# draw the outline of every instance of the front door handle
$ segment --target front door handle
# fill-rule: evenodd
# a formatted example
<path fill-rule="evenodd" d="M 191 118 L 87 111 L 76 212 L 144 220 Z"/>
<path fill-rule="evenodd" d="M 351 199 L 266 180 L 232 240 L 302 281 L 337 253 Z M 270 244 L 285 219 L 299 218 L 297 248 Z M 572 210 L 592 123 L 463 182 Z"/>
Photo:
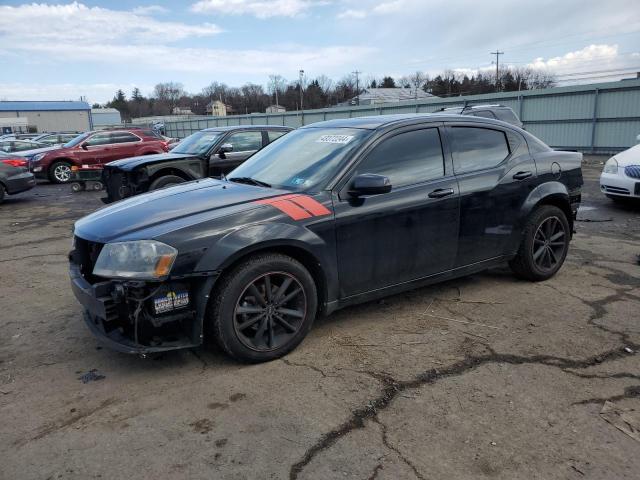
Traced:
<path fill-rule="evenodd" d="M 454 190 L 450 188 L 448 189 L 437 189 L 429 193 L 428 196 L 430 198 L 441 198 L 454 194 Z"/>
<path fill-rule="evenodd" d="M 523 180 L 532 176 L 534 174 L 530 171 L 520 171 L 513 175 L 513 179 L 519 180 Z"/>

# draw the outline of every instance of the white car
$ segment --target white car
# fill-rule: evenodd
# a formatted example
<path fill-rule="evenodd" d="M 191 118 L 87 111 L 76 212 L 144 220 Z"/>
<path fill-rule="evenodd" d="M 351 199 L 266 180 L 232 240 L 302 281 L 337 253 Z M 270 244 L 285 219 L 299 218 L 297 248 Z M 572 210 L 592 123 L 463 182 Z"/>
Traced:
<path fill-rule="evenodd" d="M 600 183 L 601 191 L 608 197 L 614 200 L 620 200 L 626 198 L 640 198 L 640 145 L 636 145 L 610 158 L 606 163 L 600 178 Z"/>

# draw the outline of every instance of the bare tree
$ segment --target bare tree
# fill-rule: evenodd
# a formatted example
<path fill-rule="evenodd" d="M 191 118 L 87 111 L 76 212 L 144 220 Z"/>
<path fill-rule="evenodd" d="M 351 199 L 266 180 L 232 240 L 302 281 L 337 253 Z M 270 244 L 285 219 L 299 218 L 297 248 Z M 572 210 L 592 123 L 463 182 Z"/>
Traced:
<path fill-rule="evenodd" d="M 282 92 L 285 85 L 287 81 L 280 75 L 270 75 L 269 78 L 268 90 L 270 94 L 275 95 L 275 104 L 279 106 L 279 100 L 278 95 Z"/>
<path fill-rule="evenodd" d="M 158 83 L 154 88 L 154 97 L 168 106 L 169 113 L 172 113 L 177 104 L 178 100 L 185 95 L 183 84 L 175 82 Z"/>

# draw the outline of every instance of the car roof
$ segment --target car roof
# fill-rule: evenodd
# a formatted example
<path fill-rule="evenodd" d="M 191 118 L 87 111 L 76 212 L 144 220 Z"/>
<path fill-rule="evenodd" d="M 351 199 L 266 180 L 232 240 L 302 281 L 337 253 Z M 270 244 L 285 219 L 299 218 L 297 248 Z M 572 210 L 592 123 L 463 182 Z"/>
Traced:
<path fill-rule="evenodd" d="M 291 127 L 279 125 L 234 125 L 236 126 L 231 126 L 213 127 L 204 129 L 203 131 L 216 132 L 226 132 L 234 130 L 252 130 L 256 129 L 285 130 L 293 130 L 293 128 Z"/>
<path fill-rule="evenodd" d="M 434 112 L 434 113 L 400 114 L 370 116 L 330 120 L 311 124 L 300 128 L 355 128 L 372 130 L 376 130 L 392 126 L 410 125 L 432 121 L 444 122 L 445 121 L 459 121 L 492 124 L 499 126 L 514 126 L 505 122 L 481 117 L 466 116 L 444 112 Z"/>

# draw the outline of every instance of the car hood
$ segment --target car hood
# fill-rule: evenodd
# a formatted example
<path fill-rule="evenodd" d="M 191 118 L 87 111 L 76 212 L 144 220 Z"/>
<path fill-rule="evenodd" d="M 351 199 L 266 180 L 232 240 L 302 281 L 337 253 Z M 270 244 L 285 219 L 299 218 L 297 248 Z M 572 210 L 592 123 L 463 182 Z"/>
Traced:
<path fill-rule="evenodd" d="M 106 164 L 106 168 L 111 168 L 129 171 L 143 165 L 171 160 L 195 157 L 197 155 L 180 153 L 162 153 L 160 154 L 146 155 L 117 160 Z"/>
<path fill-rule="evenodd" d="M 640 144 L 630 148 L 617 154 L 613 158 L 617 160 L 619 167 L 624 167 L 630 165 L 640 165 Z"/>
<path fill-rule="evenodd" d="M 61 148 L 60 146 L 48 146 L 50 147 L 45 147 L 29 150 L 17 152 L 14 152 L 18 155 L 24 157 L 30 157 L 40 153 L 45 153 L 53 150 L 57 150 Z"/>
<path fill-rule="evenodd" d="M 132 197 L 103 208 L 77 221 L 74 228 L 74 233 L 83 239 L 103 243 L 128 240 L 151 239 L 183 227 L 207 221 L 224 216 L 241 213 L 261 206 L 253 202 L 261 199 L 289 193 L 283 190 L 271 189 L 222 181 L 206 178 L 190 182 Z"/>

